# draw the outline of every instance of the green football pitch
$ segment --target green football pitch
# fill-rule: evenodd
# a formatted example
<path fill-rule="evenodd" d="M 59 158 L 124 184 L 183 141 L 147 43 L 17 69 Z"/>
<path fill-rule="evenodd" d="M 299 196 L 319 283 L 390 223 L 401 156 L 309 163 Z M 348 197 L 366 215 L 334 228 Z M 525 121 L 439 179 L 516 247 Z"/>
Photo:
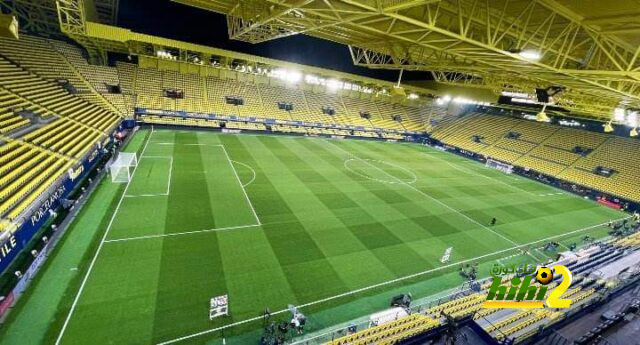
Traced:
<path fill-rule="evenodd" d="M 419 145 L 352 140 L 149 129 L 137 132 L 139 163 L 130 182 L 122 187 L 92 255 L 90 264 L 69 297 L 69 308 L 61 312 L 59 324 L 50 331 L 52 340 L 64 344 L 218 343 L 223 334 L 232 343 L 250 343 L 242 335 L 259 333 L 261 312 L 268 307 L 276 318 L 287 320 L 287 304 L 298 305 L 309 316 L 310 330 L 384 309 L 392 293 L 411 291 L 415 298 L 462 284 L 456 272 L 461 263 L 480 263 L 482 276 L 495 261 L 519 255 L 530 263 L 545 260 L 550 254 L 539 248 L 553 238 L 564 246 L 577 241 L 585 235 L 606 236 L 603 224 L 624 214 L 533 181 L 502 173 L 467 159 Z M 229 295 L 230 315 L 209 320 L 209 299 L 221 295 Z M 452 248 L 449 262 L 440 262 L 447 248 Z M 498 219 L 495 226 L 488 225 L 493 216 Z"/>

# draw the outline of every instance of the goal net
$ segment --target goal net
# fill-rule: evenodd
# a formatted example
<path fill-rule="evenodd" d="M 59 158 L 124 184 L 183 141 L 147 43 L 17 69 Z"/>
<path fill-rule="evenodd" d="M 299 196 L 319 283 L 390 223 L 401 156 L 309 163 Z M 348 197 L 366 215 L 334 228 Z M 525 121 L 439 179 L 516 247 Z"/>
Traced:
<path fill-rule="evenodd" d="M 110 166 L 110 170 L 112 182 L 117 183 L 127 183 L 130 181 L 133 170 L 137 164 L 137 157 L 135 153 L 120 152 L 115 160 Z"/>
<path fill-rule="evenodd" d="M 487 159 L 486 164 L 487 167 L 493 168 L 508 174 L 511 174 L 513 171 L 513 166 L 508 164 L 497 161 L 491 159 Z"/>

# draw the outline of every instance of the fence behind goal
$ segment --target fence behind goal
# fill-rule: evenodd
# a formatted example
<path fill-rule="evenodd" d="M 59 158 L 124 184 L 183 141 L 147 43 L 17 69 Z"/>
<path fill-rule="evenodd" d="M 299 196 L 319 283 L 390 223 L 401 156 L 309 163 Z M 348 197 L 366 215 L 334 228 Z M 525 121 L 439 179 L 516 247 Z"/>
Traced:
<path fill-rule="evenodd" d="M 112 182 L 117 183 L 127 183 L 131 180 L 131 176 L 135 167 L 137 166 L 137 157 L 135 153 L 120 152 L 117 157 L 109 167 L 111 175 Z"/>

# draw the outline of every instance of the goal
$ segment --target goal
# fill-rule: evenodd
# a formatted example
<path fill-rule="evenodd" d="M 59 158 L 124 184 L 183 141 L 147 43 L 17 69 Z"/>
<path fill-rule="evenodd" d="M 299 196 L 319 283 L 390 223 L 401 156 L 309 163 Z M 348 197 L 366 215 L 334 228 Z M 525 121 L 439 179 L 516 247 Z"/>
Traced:
<path fill-rule="evenodd" d="M 112 182 L 117 183 L 127 183 L 131 180 L 131 176 L 133 172 L 133 170 L 137 165 L 137 157 L 135 153 L 120 152 L 117 157 L 109 167 L 111 175 Z"/>
<path fill-rule="evenodd" d="M 486 159 L 486 166 L 492 168 L 496 169 L 505 173 L 510 174 L 513 172 L 513 166 L 508 164 L 503 163 L 495 160 L 490 159 Z"/>

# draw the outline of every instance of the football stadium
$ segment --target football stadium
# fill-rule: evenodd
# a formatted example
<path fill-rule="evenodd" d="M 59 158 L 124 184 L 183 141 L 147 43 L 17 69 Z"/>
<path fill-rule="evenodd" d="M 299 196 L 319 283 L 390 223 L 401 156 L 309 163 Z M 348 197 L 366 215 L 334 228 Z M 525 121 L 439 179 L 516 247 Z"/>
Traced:
<path fill-rule="evenodd" d="M 326 344 L 330 345 L 405 344 L 640 344 L 640 59 L 640 4 L 633 0 L 0 0 L 0 344 Z"/>

